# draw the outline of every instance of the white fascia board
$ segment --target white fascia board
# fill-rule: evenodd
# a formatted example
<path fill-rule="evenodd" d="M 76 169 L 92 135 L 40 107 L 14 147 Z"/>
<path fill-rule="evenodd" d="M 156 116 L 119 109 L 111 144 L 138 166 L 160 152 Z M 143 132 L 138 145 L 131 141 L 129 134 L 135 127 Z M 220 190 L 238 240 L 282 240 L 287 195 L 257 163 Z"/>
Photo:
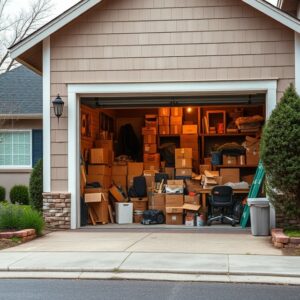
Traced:
<path fill-rule="evenodd" d="M 279 9 L 270 4 L 265 1 L 259 0 L 241 0 L 245 3 L 249 5 L 275 20 L 288 27 L 296 32 L 300 33 L 300 21 L 284 12 L 279 10 Z"/>
<path fill-rule="evenodd" d="M 27 37 L 22 41 L 14 46 L 9 50 L 11 58 L 15 59 L 22 54 L 61 28 L 94 6 L 103 0 L 86 0 L 79 3 L 48 23 L 44 26 L 31 35 Z"/>

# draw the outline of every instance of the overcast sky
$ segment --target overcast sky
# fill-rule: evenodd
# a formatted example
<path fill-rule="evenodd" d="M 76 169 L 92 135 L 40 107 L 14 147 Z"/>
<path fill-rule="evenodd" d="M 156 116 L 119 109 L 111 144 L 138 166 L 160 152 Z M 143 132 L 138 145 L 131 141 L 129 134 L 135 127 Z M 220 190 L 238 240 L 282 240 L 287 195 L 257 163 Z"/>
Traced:
<path fill-rule="evenodd" d="M 52 2 L 54 5 L 53 12 L 51 16 L 51 19 L 64 11 L 76 3 L 80 1 L 76 0 L 52 0 Z M 13 14 L 15 11 L 16 13 L 16 7 L 18 7 L 21 9 L 27 6 L 28 4 L 34 0 L 21 0 L 23 1 L 17 0 L 11 0 L 11 4 L 12 3 L 9 11 Z M 277 1 L 278 0 L 267 0 L 267 1 L 272 3 L 272 4 L 276 5 Z"/>

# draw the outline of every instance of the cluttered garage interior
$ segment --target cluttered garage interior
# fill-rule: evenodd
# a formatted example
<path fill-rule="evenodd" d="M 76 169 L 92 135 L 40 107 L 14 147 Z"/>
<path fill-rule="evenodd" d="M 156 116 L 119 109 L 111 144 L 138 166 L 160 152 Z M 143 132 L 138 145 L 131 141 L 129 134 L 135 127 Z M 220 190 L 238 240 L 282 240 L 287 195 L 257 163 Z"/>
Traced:
<path fill-rule="evenodd" d="M 80 102 L 80 211 L 80 225 L 135 224 L 141 226 L 153 224 L 163 224 L 189 227 L 216 226 L 223 224 L 227 226 L 239 226 L 244 206 L 259 163 L 259 148 L 261 131 L 266 117 L 265 93 L 239 95 L 175 96 L 122 98 L 88 97 L 81 97 Z"/>

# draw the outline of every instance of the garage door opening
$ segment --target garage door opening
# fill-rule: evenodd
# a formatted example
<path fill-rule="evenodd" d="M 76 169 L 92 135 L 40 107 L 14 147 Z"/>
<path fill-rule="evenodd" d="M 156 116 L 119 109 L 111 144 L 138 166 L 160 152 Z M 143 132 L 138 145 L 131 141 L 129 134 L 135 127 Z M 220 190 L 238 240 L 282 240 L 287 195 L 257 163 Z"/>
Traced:
<path fill-rule="evenodd" d="M 113 223 L 126 224 L 140 224 L 145 210 L 160 210 L 164 217 L 163 224 L 190 227 L 204 226 L 211 213 L 208 198 L 213 185 L 230 185 L 233 189 L 234 205 L 232 206 L 234 218 L 238 224 L 244 201 L 252 182 L 259 158 L 259 140 L 262 126 L 266 117 L 265 94 L 254 94 L 252 95 L 236 95 L 196 96 L 173 95 L 157 97 L 84 97 L 80 98 L 80 151 L 81 156 L 80 175 L 80 187 L 81 203 L 80 210 L 81 226 L 92 225 L 104 225 Z M 145 188 L 143 184 L 142 175 L 145 179 Z"/>

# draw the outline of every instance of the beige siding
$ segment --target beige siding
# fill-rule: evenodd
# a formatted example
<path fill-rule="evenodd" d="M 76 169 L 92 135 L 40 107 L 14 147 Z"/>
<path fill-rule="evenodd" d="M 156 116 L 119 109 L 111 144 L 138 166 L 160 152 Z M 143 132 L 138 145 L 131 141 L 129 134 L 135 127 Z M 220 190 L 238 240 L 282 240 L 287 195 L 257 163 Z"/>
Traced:
<path fill-rule="evenodd" d="M 139 82 L 240 80 L 246 79 L 278 79 L 278 98 L 289 83 L 294 80 L 294 35 L 292 31 L 238 0 L 118 0 L 112 1 L 106 0 L 55 34 L 51 38 L 51 91 L 52 99 L 58 92 L 67 100 L 67 83 Z M 67 174 L 66 170 L 67 150 L 67 112 L 58 127 L 57 121 L 53 116 L 52 123 L 52 190 L 67 191 Z"/>

